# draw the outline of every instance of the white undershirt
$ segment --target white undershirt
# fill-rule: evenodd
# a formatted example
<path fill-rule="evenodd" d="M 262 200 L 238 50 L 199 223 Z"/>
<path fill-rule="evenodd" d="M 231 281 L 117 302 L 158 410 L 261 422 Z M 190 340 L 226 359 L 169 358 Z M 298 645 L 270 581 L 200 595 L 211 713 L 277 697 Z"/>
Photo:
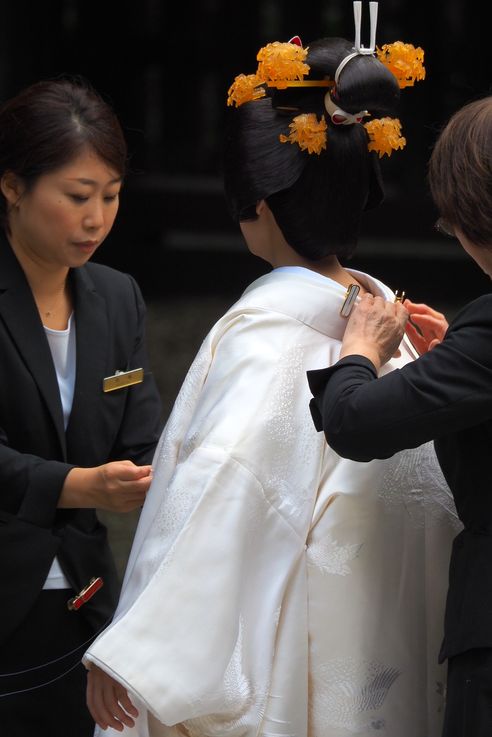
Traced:
<path fill-rule="evenodd" d="M 76 364 L 75 320 L 72 312 L 68 322 L 68 327 L 64 330 L 55 330 L 44 326 L 44 328 L 51 352 L 56 372 L 63 412 L 65 431 L 67 427 L 72 407 L 75 382 Z M 70 588 L 70 584 L 64 574 L 57 558 L 55 557 L 42 589 L 61 589 Z"/>

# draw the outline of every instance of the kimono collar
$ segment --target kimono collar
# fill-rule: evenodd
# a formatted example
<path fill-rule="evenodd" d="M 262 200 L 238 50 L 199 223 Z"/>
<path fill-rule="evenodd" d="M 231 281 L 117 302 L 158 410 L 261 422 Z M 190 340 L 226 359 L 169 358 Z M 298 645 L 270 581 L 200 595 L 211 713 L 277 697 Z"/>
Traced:
<path fill-rule="evenodd" d="M 291 269 L 276 269 L 258 279 L 248 286 L 235 307 L 243 309 L 258 309 L 276 312 L 289 316 L 335 340 L 341 340 L 345 330 L 347 319 L 340 316 L 340 310 L 346 297 L 346 288 L 330 278 L 321 276 L 302 267 Z M 362 272 L 346 269 L 351 275 L 369 291 L 386 299 L 394 300 L 394 292 L 378 280 Z"/>

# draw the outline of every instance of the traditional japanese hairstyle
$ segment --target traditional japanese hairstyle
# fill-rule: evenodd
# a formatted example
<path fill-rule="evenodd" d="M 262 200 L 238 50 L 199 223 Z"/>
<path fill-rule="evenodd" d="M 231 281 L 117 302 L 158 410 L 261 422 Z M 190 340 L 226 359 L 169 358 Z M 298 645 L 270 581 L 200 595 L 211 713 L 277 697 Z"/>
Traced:
<path fill-rule="evenodd" d="M 237 76 L 228 91 L 228 106 L 236 108 L 229 115 L 224 161 L 226 197 L 235 220 L 254 219 L 256 202 L 266 199 L 288 243 L 306 258 L 317 260 L 328 254 L 349 255 L 356 246 L 361 212 L 380 203 L 383 197 L 379 169 L 374 152 L 381 156 L 405 145 L 399 121 L 393 117 L 399 101 L 400 89 L 424 78 L 423 51 L 401 42 L 375 49 L 377 2 L 370 2 L 371 29 L 370 44 L 367 48 L 360 43 L 361 1 L 354 2 L 355 40 L 353 44 L 341 38 L 322 38 L 303 48 L 299 37 L 294 37 L 287 43 L 274 42 L 260 49 L 257 56 L 259 64 L 255 74 Z"/>

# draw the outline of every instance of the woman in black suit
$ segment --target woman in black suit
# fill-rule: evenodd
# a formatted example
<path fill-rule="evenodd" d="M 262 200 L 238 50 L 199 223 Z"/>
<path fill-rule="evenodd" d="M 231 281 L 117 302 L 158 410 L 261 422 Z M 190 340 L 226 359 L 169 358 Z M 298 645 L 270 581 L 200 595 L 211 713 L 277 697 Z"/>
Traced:
<path fill-rule="evenodd" d="M 144 339 L 145 309 L 140 290 L 131 276 L 88 261 L 112 229 L 125 170 L 126 144 L 117 118 L 106 102 L 87 84 L 61 80 L 38 82 L 0 107 L 0 216 L 4 230 L 0 237 L 0 670 L 0 722 L 2 734 L 19 737 L 37 734 L 89 737 L 95 727 L 85 706 L 85 672 L 79 660 L 90 638 L 110 620 L 118 597 L 118 582 L 104 527 L 99 523 L 94 508 L 125 513 L 142 505 L 151 479 L 151 462 L 160 430 L 161 403 L 148 367 Z"/>
<path fill-rule="evenodd" d="M 424 306 L 408 305 L 410 316 L 421 329 L 419 335 L 411 325 L 408 331 L 425 355 L 404 367 L 377 380 L 377 371 L 397 350 L 409 314 L 403 306 L 365 295 L 349 319 L 343 342 L 340 361 L 329 369 L 309 373 L 309 383 L 314 396 L 311 404 L 313 417 L 318 429 L 323 429 L 330 445 L 342 456 L 361 461 L 387 457 L 404 448 L 414 447 L 433 438 L 440 465 L 451 488 L 464 529 L 455 539 L 452 552 L 444 640 L 439 658 L 448 660 L 448 684 L 444 737 L 484 737 L 492 734 L 492 469 L 490 458 L 492 439 L 492 294 L 477 298 L 460 312 L 448 329 L 443 317 Z M 484 272 L 492 279 L 492 95 L 465 106 L 453 116 L 436 143 L 430 162 L 429 177 L 432 194 L 441 215 L 440 228 L 453 235 Z"/>

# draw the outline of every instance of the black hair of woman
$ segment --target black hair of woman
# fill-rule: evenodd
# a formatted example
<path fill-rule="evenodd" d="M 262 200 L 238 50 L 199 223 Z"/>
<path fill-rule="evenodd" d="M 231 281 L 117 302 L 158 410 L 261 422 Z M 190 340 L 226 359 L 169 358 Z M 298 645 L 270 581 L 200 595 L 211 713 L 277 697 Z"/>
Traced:
<path fill-rule="evenodd" d="M 374 151 L 368 150 L 369 134 L 361 123 L 363 118 L 375 119 L 394 115 L 398 106 L 401 85 L 389 67 L 372 54 L 353 54 L 353 45 L 343 38 L 322 38 L 307 45 L 305 60 L 308 72 L 301 86 L 267 86 L 260 99 L 253 98 L 228 113 L 223 164 L 226 199 L 233 219 L 239 221 L 255 218 L 256 203 L 265 198 L 288 243 L 303 257 L 315 261 L 328 255 L 351 256 L 357 244 L 361 217 L 364 210 L 377 206 L 384 199 L 378 159 Z M 298 146 L 281 144 L 296 118 L 301 114 L 326 116 L 326 144 L 314 155 Z M 333 115 L 325 115 L 331 109 L 341 108 L 345 116 L 352 117 L 358 123 L 347 125 L 335 124 Z M 330 87 L 325 87 L 323 80 L 331 80 Z M 404 146 L 405 140 L 400 138 L 398 147 Z M 348 64 L 342 63 L 352 54 Z M 311 86 L 318 79 L 320 86 Z"/>

